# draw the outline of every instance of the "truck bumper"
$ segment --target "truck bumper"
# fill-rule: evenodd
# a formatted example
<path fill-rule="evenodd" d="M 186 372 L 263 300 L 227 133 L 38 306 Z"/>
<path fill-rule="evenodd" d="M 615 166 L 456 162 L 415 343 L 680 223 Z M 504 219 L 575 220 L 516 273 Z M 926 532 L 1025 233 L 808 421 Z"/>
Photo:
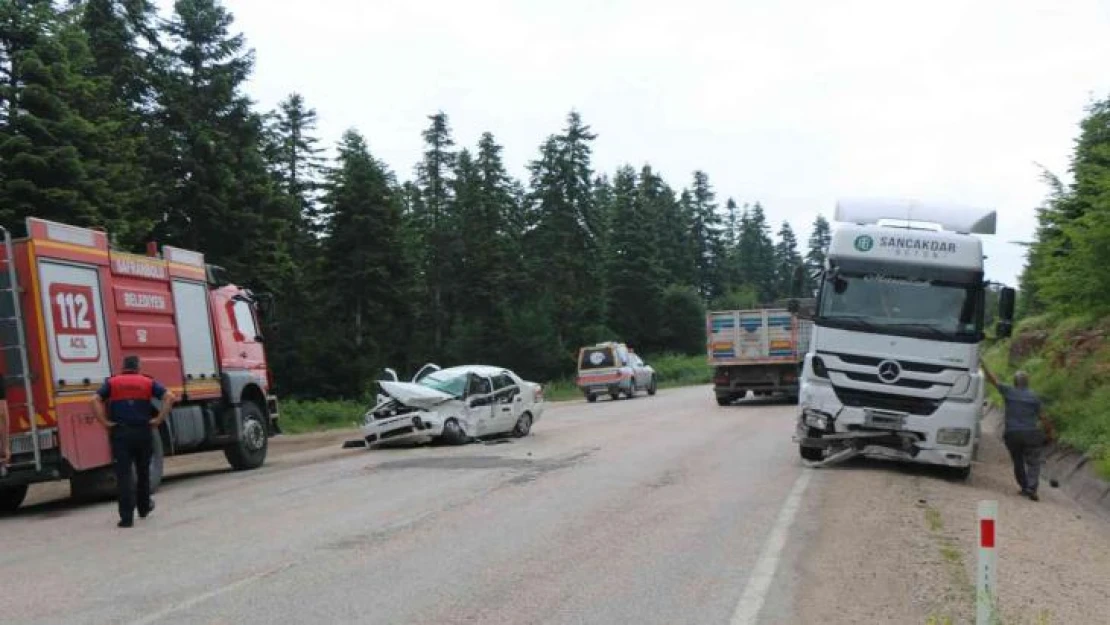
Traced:
<path fill-rule="evenodd" d="M 954 467 L 970 466 L 978 442 L 981 412 L 975 403 L 944 401 L 932 415 L 924 416 L 846 406 L 841 403 L 829 384 L 806 384 L 801 392 L 794 441 L 803 447 L 825 447 L 831 449 L 855 447 L 862 455 L 918 463 Z"/>

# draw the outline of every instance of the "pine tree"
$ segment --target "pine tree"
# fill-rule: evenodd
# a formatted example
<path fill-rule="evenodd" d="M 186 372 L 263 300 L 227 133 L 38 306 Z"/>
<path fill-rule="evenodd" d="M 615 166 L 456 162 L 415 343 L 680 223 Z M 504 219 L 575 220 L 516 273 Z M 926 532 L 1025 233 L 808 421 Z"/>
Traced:
<path fill-rule="evenodd" d="M 594 203 L 591 164 L 591 143 L 596 137 L 575 111 L 567 117 L 567 126 L 561 134 L 550 137 L 542 146 L 539 158 L 530 164 L 530 200 L 535 226 L 528 234 L 528 247 L 532 251 L 530 273 L 535 281 L 543 285 L 543 293 L 553 306 L 559 350 L 568 355 L 567 366 L 573 362 L 569 356 L 576 346 L 602 338 L 608 333 L 600 324 L 605 312 L 603 298 L 596 297 L 598 286 L 603 284 L 601 235 L 602 219 Z"/>
<path fill-rule="evenodd" d="M 691 236 L 694 252 L 694 259 L 696 276 L 695 285 L 704 298 L 712 299 L 723 293 L 725 269 L 724 260 L 725 247 L 720 216 L 715 203 L 715 196 L 706 174 L 697 170 L 694 174 L 693 184 L 689 194 L 689 211 L 691 219 Z"/>
<path fill-rule="evenodd" d="M 661 312 L 660 305 L 664 287 L 655 241 L 654 216 L 651 212 L 656 181 L 649 167 L 644 168 L 645 177 L 638 180 L 635 170 L 629 166 L 624 166 L 617 171 L 612 184 L 612 228 L 606 266 L 607 273 L 608 307 L 610 314 L 609 326 L 623 340 L 643 350 L 650 350 L 658 345 L 658 331 Z"/>
<path fill-rule="evenodd" d="M 806 294 L 816 293 L 817 285 L 815 280 L 824 269 L 827 251 L 831 240 L 831 228 L 829 223 L 822 215 L 818 215 L 814 221 L 810 237 L 808 241 L 808 250 L 804 260 L 808 278 L 807 283 Z"/>
<path fill-rule="evenodd" d="M 279 103 L 278 109 L 270 113 L 267 120 L 268 159 L 284 192 L 294 200 L 297 206 L 296 218 L 305 232 L 318 233 L 323 226 L 319 209 L 316 204 L 320 178 L 324 165 L 318 138 L 314 134 L 317 124 L 317 114 L 315 109 L 308 107 L 300 93 L 292 93 Z"/>
<path fill-rule="evenodd" d="M 778 233 L 778 241 L 775 245 L 774 255 L 775 259 L 775 291 L 773 295 L 775 299 L 781 298 L 798 297 L 803 294 L 794 292 L 795 278 L 797 270 L 803 266 L 803 261 L 799 252 L 796 236 L 788 222 L 784 221 Z"/>
<path fill-rule="evenodd" d="M 758 202 L 752 206 L 746 206 L 741 216 L 735 262 L 737 290 L 753 294 L 758 304 L 767 303 L 775 297 L 775 266 L 774 244 L 770 237 L 770 230 L 762 206 Z"/>
<path fill-rule="evenodd" d="M 95 86 L 87 77 L 91 60 L 72 12 L 59 13 L 45 0 L 19 2 L 7 0 L 0 3 L 0 111 L 0 221 L 9 228 L 20 228 L 28 215 L 89 226 L 101 225 L 104 220 L 97 202 L 99 181 L 89 176 L 90 150 L 96 144 L 96 129 L 82 114 L 77 104 L 95 91 Z"/>
<path fill-rule="evenodd" d="M 262 125 L 241 90 L 251 71 L 254 54 L 246 49 L 242 34 L 231 34 L 232 16 L 215 0 L 176 0 L 173 16 L 163 27 L 169 43 L 168 56 L 160 61 L 166 67 L 159 75 L 158 123 L 154 165 L 165 197 L 155 198 L 164 208 L 164 218 L 157 228 L 158 238 L 191 249 L 204 249 L 210 259 L 225 265 L 234 275 L 250 275 L 255 266 L 244 252 L 243 242 L 264 230 L 261 199 L 244 185 L 248 177 L 258 178 L 259 172 L 241 168 L 265 166 L 251 155 L 260 151 Z"/>
<path fill-rule="evenodd" d="M 422 134 L 425 144 L 423 159 L 417 167 L 417 186 L 420 192 L 420 212 L 412 215 L 423 238 L 424 257 L 421 262 L 427 301 L 426 313 L 431 334 L 430 349 L 437 354 L 442 350 L 452 323 L 450 316 L 452 289 L 445 271 L 456 242 L 452 235 L 456 222 L 453 210 L 452 174 L 456 160 L 448 117 L 442 111 L 428 117 L 431 123 Z"/>
<path fill-rule="evenodd" d="M 404 262 L 400 201 L 395 192 L 392 176 L 370 153 L 364 139 L 357 131 L 348 130 L 339 145 L 336 166 L 327 175 L 327 189 L 323 202 L 330 217 L 325 234 L 325 280 L 328 296 L 321 298 L 320 306 L 327 307 L 331 319 L 340 326 L 330 334 L 315 356 L 332 362 L 320 368 L 319 378 L 312 384 L 325 388 L 333 396 L 358 396 L 382 366 L 396 366 L 404 357 L 405 341 L 396 332 L 396 322 L 408 316 L 406 282 L 408 275 Z M 343 367 L 334 367 L 335 362 L 343 362 Z"/>
<path fill-rule="evenodd" d="M 145 0 L 86 0 L 75 4 L 81 30 L 88 46 L 90 57 L 86 73 L 94 89 L 83 94 L 78 105 L 83 116 L 91 122 L 95 132 L 84 152 L 90 179 L 97 181 L 94 201 L 100 208 L 104 223 L 120 247 L 139 248 L 158 217 L 160 207 L 150 199 L 156 186 L 150 164 L 152 147 L 148 137 L 154 93 L 154 51 L 159 44 L 155 25 L 157 12 L 153 4 Z"/>

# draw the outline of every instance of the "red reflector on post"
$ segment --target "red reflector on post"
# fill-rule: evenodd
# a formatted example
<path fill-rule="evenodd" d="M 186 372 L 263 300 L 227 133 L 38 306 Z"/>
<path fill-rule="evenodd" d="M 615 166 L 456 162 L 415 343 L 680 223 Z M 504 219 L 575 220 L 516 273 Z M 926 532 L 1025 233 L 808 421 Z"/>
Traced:
<path fill-rule="evenodd" d="M 994 519 L 980 519 L 980 547 L 985 548 L 995 548 L 995 524 Z"/>

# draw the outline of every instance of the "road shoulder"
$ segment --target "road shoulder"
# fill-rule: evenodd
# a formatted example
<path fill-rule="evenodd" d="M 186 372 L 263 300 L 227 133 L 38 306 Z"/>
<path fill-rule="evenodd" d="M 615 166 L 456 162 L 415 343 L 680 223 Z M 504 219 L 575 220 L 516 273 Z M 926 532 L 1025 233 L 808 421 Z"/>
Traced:
<path fill-rule="evenodd" d="M 1110 606 L 1104 583 L 1110 570 L 1110 524 L 1081 508 L 1062 491 L 1044 487 L 1039 503 L 1019 497 L 996 421 L 985 421 L 980 459 L 967 482 L 952 481 L 930 468 L 864 459 L 822 471 L 810 494 L 816 498 L 818 530 L 802 566 L 798 611 L 800 623 L 966 623 L 974 621 L 974 578 L 976 562 L 976 506 L 981 499 L 998 500 L 999 603 L 1004 623 L 1103 623 Z"/>

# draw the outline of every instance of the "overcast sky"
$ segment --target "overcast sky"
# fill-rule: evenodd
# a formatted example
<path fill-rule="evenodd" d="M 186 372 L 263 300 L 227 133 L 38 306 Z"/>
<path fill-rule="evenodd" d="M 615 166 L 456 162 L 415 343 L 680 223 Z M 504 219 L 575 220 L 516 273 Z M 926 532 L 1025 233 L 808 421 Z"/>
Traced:
<path fill-rule="evenodd" d="M 561 128 L 568 110 L 576 108 L 596 133 L 595 167 L 610 172 L 623 163 L 652 163 L 674 187 L 684 186 L 695 168 L 706 170 L 722 204 L 727 197 L 763 203 L 774 226 L 789 219 L 804 240 L 818 211 L 830 218 L 836 197 L 867 195 L 926 197 L 982 205 L 999 211 L 999 235 L 985 237 L 989 277 L 1014 283 L 1023 263 L 1023 249 L 1009 242 L 1029 239 L 1035 225 L 1034 210 L 1046 193 L 1036 162 L 1064 176 L 1085 105 L 1110 93 L 1110 3 L 1093 0 L 1042 1 L 1023 0 L 837 1 L 809 0 L 560 0 L 556 1 L 458 0 L 225 0 L 258 59 L 248 93 L 267 109 L 295 90 L 320 114 L 319 134 L 330 145 L 350 126 L 363 132 L 374 154 L 404 179 L 411 179 L 428 113 L 447 112 L 459 146 L 470 146 L 487 129 L 503 144 L 511 172 L 522 179 L 543 138 Z"/>

